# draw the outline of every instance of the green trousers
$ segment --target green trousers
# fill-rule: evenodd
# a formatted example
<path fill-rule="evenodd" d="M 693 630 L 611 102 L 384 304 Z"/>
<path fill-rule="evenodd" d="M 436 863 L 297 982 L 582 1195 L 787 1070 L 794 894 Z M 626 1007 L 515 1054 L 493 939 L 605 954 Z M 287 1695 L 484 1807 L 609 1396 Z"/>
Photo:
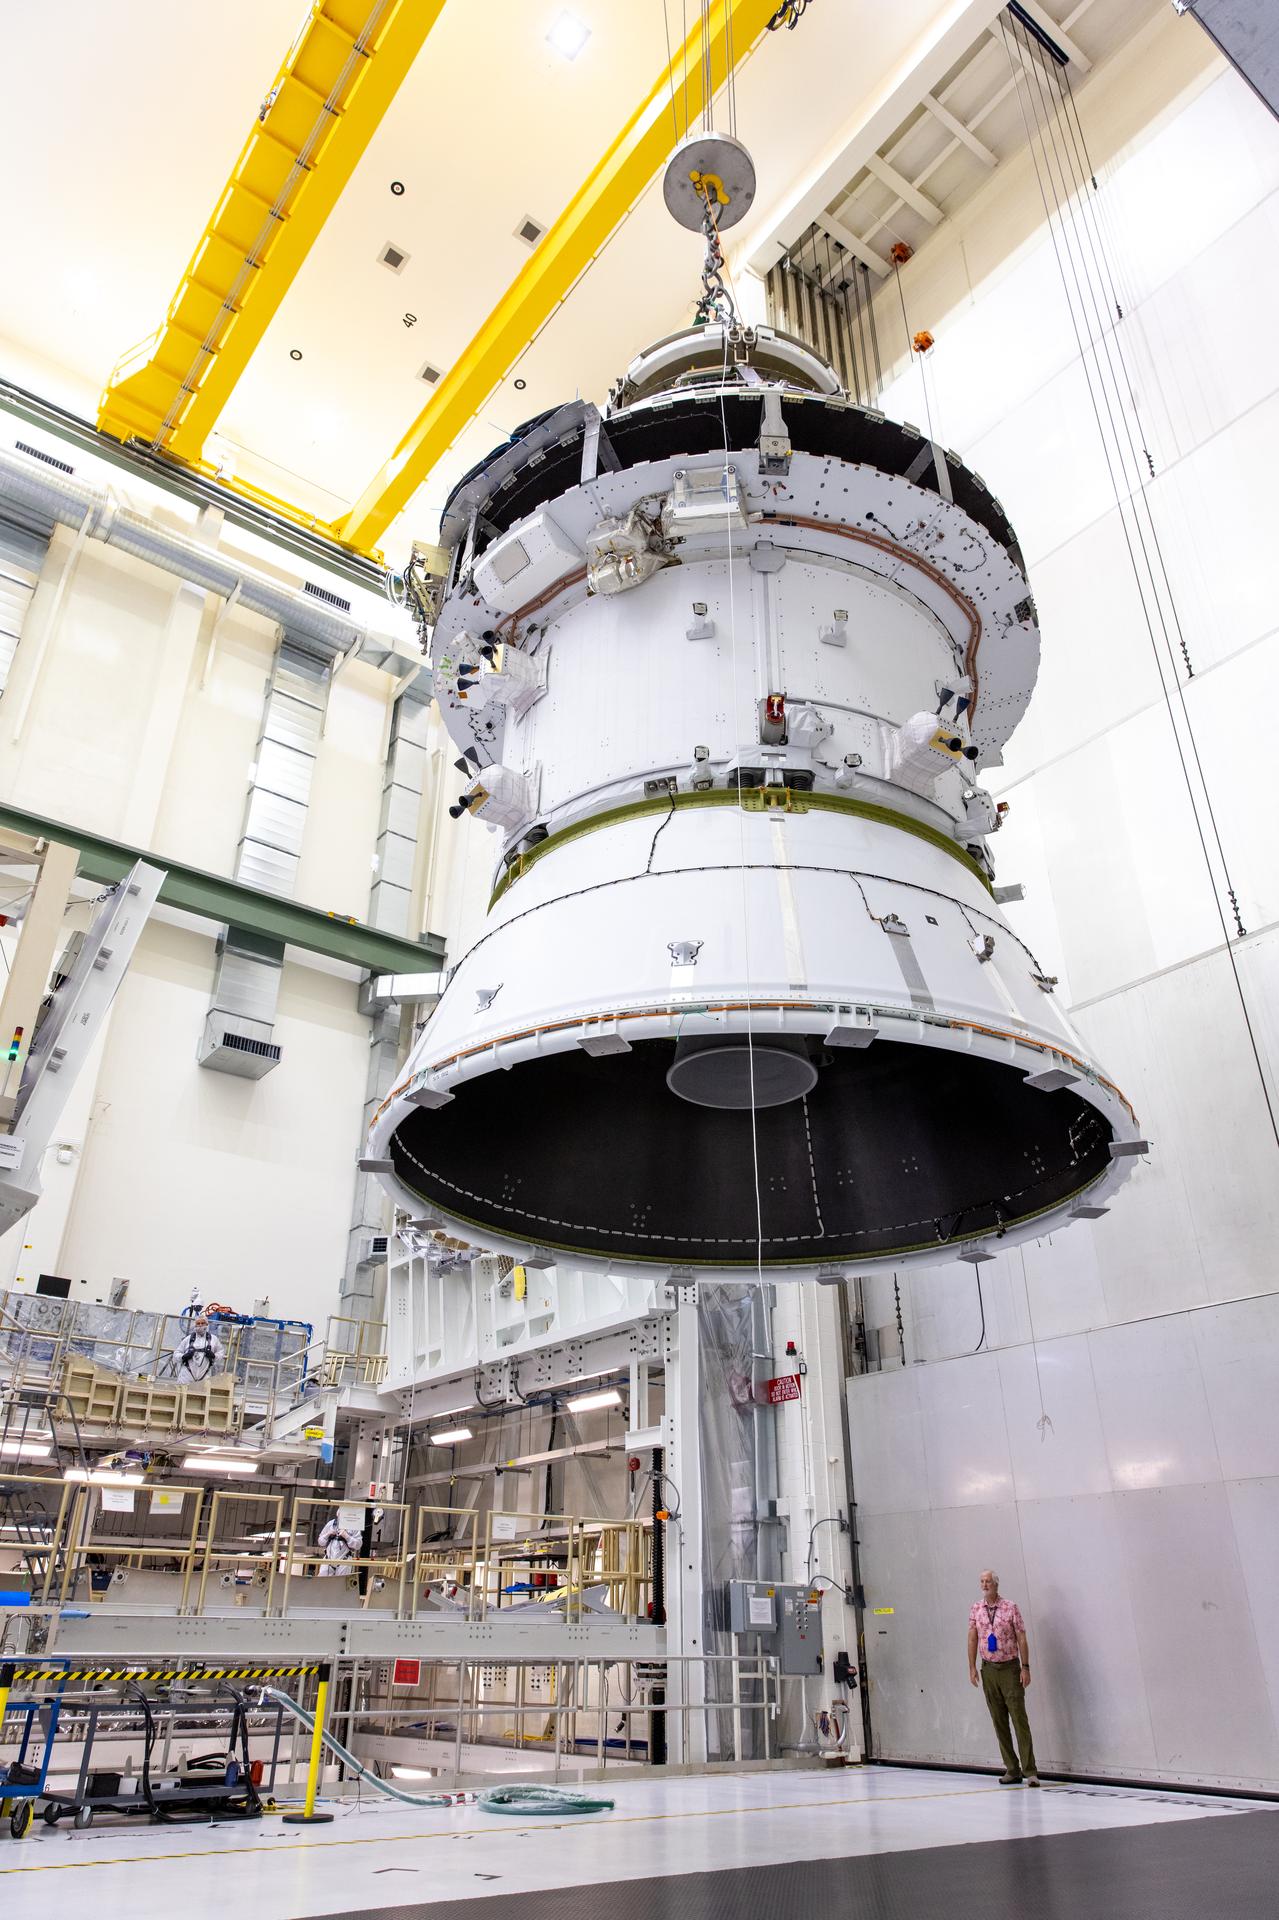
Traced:
<path fill-rule="evenodd" d="M 1025 1692 L 1021 1682 L 1019 1661 L 982 1663 L 982 1690 L 992 1719 L 1005 1771 L 1014 1774 L 1033 1774 L 1037 1772 L 1032 1739 L 1025 1704 Z M 1010 1720 L 1020 1751 L 1020 1762 L 1010 1735 Z"/>

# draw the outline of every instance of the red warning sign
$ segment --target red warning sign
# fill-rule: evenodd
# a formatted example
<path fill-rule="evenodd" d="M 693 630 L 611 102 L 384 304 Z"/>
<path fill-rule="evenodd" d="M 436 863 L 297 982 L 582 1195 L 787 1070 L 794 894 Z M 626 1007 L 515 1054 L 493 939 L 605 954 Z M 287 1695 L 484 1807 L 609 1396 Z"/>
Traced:
<path fill-rule="evenodd" d="M 766 1384 L 767 1400 L 771 1406 L 799 1400 L 801 1396 L 801 1377 L 798 1373 L 771 1378 Z"/>
<path fill-rule="evenodd" d="M 397 1658 L 393 1661 L 391 1683 L 394 1687 L 415 1688 L 420 1685 L 421 1663 L 420 1659 Z"/>

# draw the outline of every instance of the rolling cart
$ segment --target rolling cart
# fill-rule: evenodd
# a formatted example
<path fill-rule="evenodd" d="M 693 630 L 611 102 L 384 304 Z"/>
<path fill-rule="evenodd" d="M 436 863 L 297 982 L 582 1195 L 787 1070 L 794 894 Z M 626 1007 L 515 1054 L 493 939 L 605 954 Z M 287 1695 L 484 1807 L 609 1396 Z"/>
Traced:
<path fill-rule="evenodd" d="M 217 1820 L 259 1818 L 263 1810 L 260 1784 L 269 1792 L 278 1766 L 283 1715 L 279 1707 L 254 1710 L 270 1718 L 274 1747 L 266 1763 L 250 1759 L 248 1722 L 249 1704 L 241 1691 L 224 1682 L 206 1702 L 187 1701 L 176 1707 L 151 1700 L 136 1682 L 125 1685 L 125 1700 L 113 1701 L 96 1695 L 75 1707 L 76 1735 L 82 1743 L 77 1780 L 58 1791 L 41 1790 L 42 1817 L 51 1827 L 68 1814 L 79 1829 L 90 1825 L 98 1811 L 165 1822 L 194 1818 Z M 216 1712 L 229 1714 L 226 1747 L 192 1758 L 176 1776 L 163 1761 L 155 1767 L 155 1750 L 165 1721 L 185 1713 L 207 1718 Z M 127 1793 L 119 1770 L 102 1771 L 94 1766 L 94 1749 L 103 1730 L 119 1733 L 124 1721 L 131 1721 L 142 1742 L 142 1769 Z"/>
<path fill-rule="evenodd" d="M 62 1705 L 61 1690 L 50 1699 L 39 1700 L 4 1701 L 7 1689 L 0 1681 L 0 1725 L 6 1715 L 21 1715 L 24 1722 L 17 1755 L 0 1774 L 0 1820 L 7 1816 L 9 1831 L 13 1838 L 22 1839 L 31 1826 L 36 1801 L 44 1795 Z M 38 1763 L 31 1758 L 42 1732 L 43 1744 Z M 78 1819 L 77 1825 L 88 1824 Z"/>

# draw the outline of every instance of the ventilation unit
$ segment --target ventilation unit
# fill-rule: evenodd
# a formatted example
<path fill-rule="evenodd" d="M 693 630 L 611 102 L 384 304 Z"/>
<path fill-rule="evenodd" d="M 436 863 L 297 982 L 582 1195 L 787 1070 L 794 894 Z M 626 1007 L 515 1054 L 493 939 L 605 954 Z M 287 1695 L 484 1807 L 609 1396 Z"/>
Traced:
<path fill-rule="evenodd" d="M 420 368 L 418 377 L 427 384 L 433 385 L 437 383 L 441 376 L 441 370 L 428 361 Z"/>
<path fill-rule="evenodd" d="M 75 469 L 71 464 L 43 450 L 16 439 L 14 444 L 17 451 L 39 460 L 68 475 L 74 474 Z"/>
<path fill-rule="evenodd" d="M 236 928 L 228 928 L 219 945 L 214 986 L 198 1056 L 199 1065 L 240 1077 L 258 1079 L 274 1068 L 281 1058 L 281 1047 L 273 1041 L 273 1026 L 283 958 L 283 944 Z"/>
<path fill-rule="evenodd" d="M 352 602 L 331 590 L 310 581 L 303 581 L 303 591 L 326 604 L 347 613 L 351 612 Z"/>
<path fill-rule="evenodd" d="M 280 1045 L 271 1040 L 272 1027 L 270 1023 L 252 1021 L 244 1016 L 228 1014 L 214 1008 L 208 1013 L 198 1059 L 198 1065 L 237 1076 L 254 1079 L 261 1078 L 278 1064 L 282 1053 Z"/>
<path fill-rule="evenodd" d="M 374 1233 L 363 1236 L 360 1242 L 357 1264 L 360 1269 L 367 1270 L 384 1264 L 387 1260 L 390 1244 L 390 1235 L 383 1233 Z"/>
<path fill-rule="evenodd" d="M 378 261 L 397 273 L 401 272 L 410 257 L 407 252 L 388 242 L 378 255 Z"/>
<path fill-rule="evenodd" d="M 547 231 L 546 226 L 530 216 L 524 216 L 515 227 L 515 236 L 531 247 L 536 245 Z"/>

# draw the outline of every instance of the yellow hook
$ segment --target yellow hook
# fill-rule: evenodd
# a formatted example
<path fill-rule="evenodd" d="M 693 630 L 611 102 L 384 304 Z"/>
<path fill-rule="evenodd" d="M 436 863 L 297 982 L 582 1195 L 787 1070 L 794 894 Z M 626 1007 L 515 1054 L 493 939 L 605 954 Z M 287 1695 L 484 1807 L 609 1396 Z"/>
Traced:
<path fill-rule="evenodd" d="M 730 196 L 726 193 L 721 176 L 711 173 L 702 173 L 693 169 L 689 177 L 692 184 L 709 198 L 709 190 L 713 189 L 718 204 L 722 206 L 730 205 Z"/>

